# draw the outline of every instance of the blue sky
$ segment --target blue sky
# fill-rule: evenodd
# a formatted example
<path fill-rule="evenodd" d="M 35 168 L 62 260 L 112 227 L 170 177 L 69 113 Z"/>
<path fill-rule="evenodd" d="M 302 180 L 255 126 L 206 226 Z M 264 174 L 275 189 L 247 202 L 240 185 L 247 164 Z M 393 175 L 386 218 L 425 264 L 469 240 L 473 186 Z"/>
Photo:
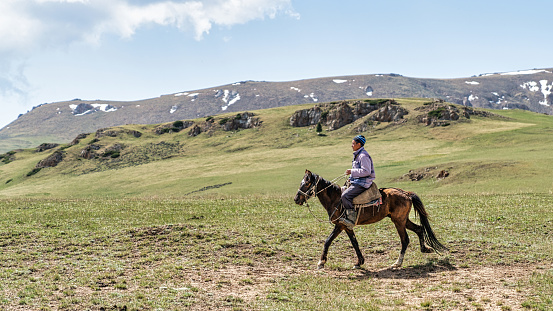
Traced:
<path fill-rule="evenodd" d="M 411 77 L 434 78 L 458 78 L 487 73 L 553 67 L 552 13 L 553 1 L 547 0 L 514 1 L 432 0 L 345 1 L 235 0 L 1 0 L 0 5 L 0 127 L 4 126 L 36 105 L 74 99 L 136 100 L 150 98 L 165 94 L 211 87 L 245 80 L 268 81 L 286 81 L 312 78 L 361 74 L 396 73 Z"/>

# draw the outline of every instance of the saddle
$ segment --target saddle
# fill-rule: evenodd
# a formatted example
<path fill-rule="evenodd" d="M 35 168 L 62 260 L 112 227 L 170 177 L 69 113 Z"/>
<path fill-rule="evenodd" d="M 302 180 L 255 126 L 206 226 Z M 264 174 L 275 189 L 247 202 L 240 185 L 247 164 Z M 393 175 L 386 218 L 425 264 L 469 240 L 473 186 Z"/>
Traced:
<path fill-rule="evenodd" d="M 378 205 L 382 203 L 381 198 L 381 194 L 375 182 L 373 182 L 370 187 L 359 195 L 354 198 L 352 202 L 355 208 L 359 207 L 371 205 Z M 350 182 L 346 181 L 345 187 L 342 187 L 342 192 L 350 186 Z"/>

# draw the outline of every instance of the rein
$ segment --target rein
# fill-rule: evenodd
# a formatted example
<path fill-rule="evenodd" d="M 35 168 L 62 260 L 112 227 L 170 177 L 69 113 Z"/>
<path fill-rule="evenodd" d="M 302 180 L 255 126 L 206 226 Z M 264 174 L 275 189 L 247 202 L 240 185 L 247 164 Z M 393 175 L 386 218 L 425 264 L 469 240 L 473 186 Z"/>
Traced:
<path fill-rule="evenodd" d="M 349 174 L 343 174 L 339 176 L 330 181 L 328 186 L 319 191 L 316 191 L 316 187 L 321 179 L 320 175 L 319 177 L 318 175 L 316 182 L 314 182 L 306 192 L 304 192 L 300 189 L 298 189 L 298 192 L 302 194 L 306 197 L 305 200 L 305 204 L 308 208 L 308 209 L 311 214 L 317 221 L 322 223 L 327 221 L 319 218 L 314 214 L 309 205 L 307 201 L 313 196 L 317 197 L 320 193 L 324 191 L 330 187 L 337 181 L 342 179 Z M 338 208 L 334 207 L 334 210 L 330 216 L 328 221 L 331 225 L 332 223 L 332 218 L 335 213 L 336 213 L 337 209 Z M 313 194 L 311 195 L 308 193 L 312 192 Z"/>

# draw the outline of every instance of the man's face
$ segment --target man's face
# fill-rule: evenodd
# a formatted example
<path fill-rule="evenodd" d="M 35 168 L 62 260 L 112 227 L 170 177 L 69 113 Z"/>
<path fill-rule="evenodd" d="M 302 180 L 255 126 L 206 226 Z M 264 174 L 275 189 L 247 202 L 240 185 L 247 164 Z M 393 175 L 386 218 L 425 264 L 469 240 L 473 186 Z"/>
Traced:
<path fill-rule="evenodd" d="M 352 140 L 352 150 L 355 151 L 356 151 L 362 147 L 361 143 L 356 142 L 355 140 Z"/>

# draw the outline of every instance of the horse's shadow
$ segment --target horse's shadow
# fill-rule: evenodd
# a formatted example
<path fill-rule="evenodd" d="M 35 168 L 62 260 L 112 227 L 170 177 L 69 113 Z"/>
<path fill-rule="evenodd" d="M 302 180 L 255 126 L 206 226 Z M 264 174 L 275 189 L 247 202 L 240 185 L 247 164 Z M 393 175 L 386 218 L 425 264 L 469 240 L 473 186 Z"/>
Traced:
<path fill-rule="evenodd" d="M 355 277 L 358 279 L 368 279 L 372 278 L 389 279 L 413 279 L 426 278 L 430 276 L 441 272 L 458 270 L 455 266 L 451 265 L 448 261 L 443 261 L 441 260 L 435 263 L 431 262 L 423 265 L 417 265 L 399 268 L 389 268 L 373 271 L 364 269 Z"/>

